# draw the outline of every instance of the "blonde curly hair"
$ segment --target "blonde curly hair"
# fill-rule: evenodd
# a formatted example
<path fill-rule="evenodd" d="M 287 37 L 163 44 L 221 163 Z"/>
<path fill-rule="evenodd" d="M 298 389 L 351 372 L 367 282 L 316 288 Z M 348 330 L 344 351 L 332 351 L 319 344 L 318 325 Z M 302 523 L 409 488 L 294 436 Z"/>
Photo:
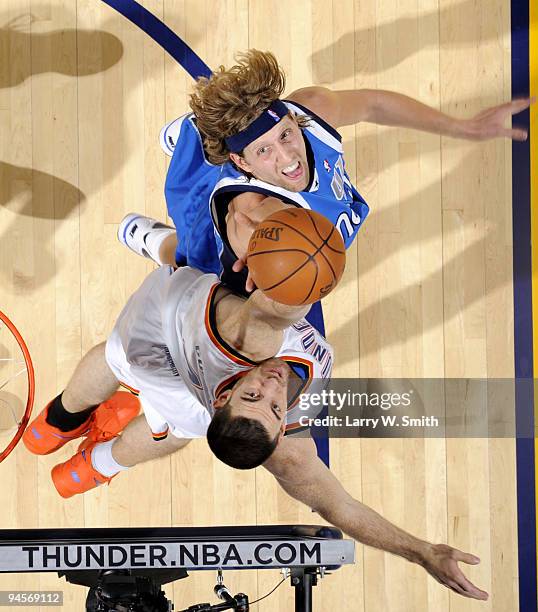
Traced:
<path fill-rule="evenodd" d="M 243 130 L 263 112 L 271 103 L 279 98 L 285 87 L 285 75 L 272 53 L 252 49 L 234 56 L 237 64 L 228 70 L 222 65 L 209 78 L 203 77 L 198 80 L 190 97 L 190 106 L 196 117 L 197 126 L 202 136 L 205 150 L 209 161 L 217 166 L 229 160 L 229 153 L 224 139 Z M 296 118 L 301 128 L 308 126 L 308 119 L 302 115 Z"/>

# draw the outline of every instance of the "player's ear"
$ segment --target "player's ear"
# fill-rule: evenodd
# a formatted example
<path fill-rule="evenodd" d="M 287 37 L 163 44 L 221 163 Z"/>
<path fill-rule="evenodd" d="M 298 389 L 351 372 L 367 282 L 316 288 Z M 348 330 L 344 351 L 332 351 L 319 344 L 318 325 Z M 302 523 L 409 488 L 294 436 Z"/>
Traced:
<path fill-rule="evenodd" d="M 229 153 L 230 159 L 240 170 L 247 173 L 251 173 L 251 168 L 242 155 L 235 153 Z"/>
<path fill-rule="evenodd" d="M 216 409 L 222 408 L 228 401 L 230 398 L 232 394 L 232 390 L 226 390 L 228 391 L 223 391 L 215 400 L 213 404 L 213 408 Z"/>

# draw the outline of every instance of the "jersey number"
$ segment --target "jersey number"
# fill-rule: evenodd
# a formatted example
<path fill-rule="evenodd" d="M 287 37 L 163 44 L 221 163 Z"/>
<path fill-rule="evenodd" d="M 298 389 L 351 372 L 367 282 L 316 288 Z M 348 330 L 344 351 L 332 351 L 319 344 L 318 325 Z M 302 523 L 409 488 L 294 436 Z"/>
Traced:
<path fill-rule="evenodd" d="M 335 165 L 333 177 L 331 184 L 331 188 L 337 200 L 342 200 L 345 194 L 344 185 L 344 174 L 343 159 L 340 155 Z"/>

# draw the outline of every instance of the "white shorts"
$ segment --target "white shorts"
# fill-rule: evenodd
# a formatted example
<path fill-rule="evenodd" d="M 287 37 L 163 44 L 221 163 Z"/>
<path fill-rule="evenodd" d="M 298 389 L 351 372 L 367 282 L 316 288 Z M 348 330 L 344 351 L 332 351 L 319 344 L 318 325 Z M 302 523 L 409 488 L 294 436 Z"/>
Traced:
<path fill-rule="evenodd" d="M 159 337 L 160 326 L 159 289 L 162 285 L 162 277 L 167 273 L 162 268 L 149 275 L 137 292 L 132 296 L 118 318 L 106 344 L 105 355 L 107 363 L 122 386 L 138 395 L 148 424 L 156 439 L 164 437 L 168 431 L 178 438 L 196 438 L 205 436 L 211 417 L 208 411 L 189 390 L 181 378 L 170 369 L 166 347 Z M 129 360 L 126 353 L 125 346 L 134 354 L 133 359 Z"/>

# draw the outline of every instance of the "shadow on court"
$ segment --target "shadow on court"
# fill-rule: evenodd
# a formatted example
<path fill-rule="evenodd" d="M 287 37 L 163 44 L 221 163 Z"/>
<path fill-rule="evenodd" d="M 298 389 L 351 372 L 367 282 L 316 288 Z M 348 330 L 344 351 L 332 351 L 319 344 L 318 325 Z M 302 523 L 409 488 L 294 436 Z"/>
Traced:
<path fill-rule="evenodd" d="M 356 74 L 374 74 L 393 68 L 423 49 L 437 49 L 439 45 L 445 48 L 476 48 L 477 42 L 481 42 L 499 39 L 502 35 L 502 14 L 486 9 L 487 3 L 465 0 L 445 7 L 437 7 L 432 11 L 421 10 L 419 16 L 416 12 L 392 20 L 376 23 L 375 27 L 365 28 L 346 33 L 334 42 L 311 54 L 313 80 L 315 84 L 331 82 L 333 78 L 332 69 L 338 70 L 338 78 L 353 77 L 352 62 L 340 62 L 335 66 L 339 49 L 355 49 Z M 475 24 L 480 24 L 479 30 Z"/>
<path fill-rule="evenodd" d="M 359 309 L 360 343 L 360 358 L 377 353 L 382 349 L 397 346 L 404 346 L 406 341 L 416 338 L 438 326 L 454 323 L 456 317 L 465 317 L 464 310 L 484 300 L 479 312 L 481 317 L 486 318 L 486 296 L 512 282 L 512 270 L 506 249 L 502 251 L 505 256 L 497 258 L 504 263 L 495 267 L 495 272 L 487 275 L 487 288 L 484 281 L 485 276 L 472 274 L 477 270 L 483 271 L 486 266 L 486 256 L 492 252 L 492 247 L 495 243 L 495 236 L 502 235 L 501 228 L 497 228 L 468 246 L 454 256 L 448 256 L 439 263 L 437 269 L 421 278 L 419 283 L 406 287 L 400 287 L 370 305 Z M 357 336 L 357 320 L 352 318 L 330 332 L 330 342 L 336 346 L 346 346 L 349 337 Z M 424 297 L 436 299 L 441 306 L 434 316 L 423 316 Z M 339 359 L 338 363 L 346 363 L 345 359 Z M 476 318 L 475 310 L 472 317 Z M 463 232 L 462 227 L 457 230 Z"/>
<path fill-rule="evenodd" d="M 87 197 L 73 182 L 37 168 L 44 162 L 45 167 L 54 167 L 56 158 L 60 157 L 61 173 L 76 177 L 77 151 L 69 149 L 62 141 L 63 133 L 77 131 L 76 77 L 83 77 L 104 72 L 119 62 L 124 54 L 123 44 L 118 37 L 106 31 L 65 28 L 66 23 L 76 23 L 76 15 L 44 6 L 33 5 L 33 12 L 14 16 L 12 11 L 0 13 L 0 23 L 4 25 L 0 30 L 0 99 L 5 98 L 4 108 L 10 109 L 9 120 L 4 122 L 4 150 L 13 155 L 11 159 L 28 159 L 27 166 L 0 160 L 0 207 L 12 213 L 12 219 L 3 228 L 2 242 L 14 235 L 19 244 L 34 252 L 35 258 L 38 262 L 54 261 L 54 233 L 57 228 L 56 224 L 40 225 L 36 240 L 30 224 L 18 217 L 53 220 L 59 223 L 68 217 Z M 12 274 L 14 284 L 40 286 L 48 281 L 55 272 L 53 264 L 38 266 L 39 270 L 29 270 L 27 275 L 20 264 Z M 39 155 L 47 145 L 40 141 L 41 131 L 47 126 L 47 136 L 54 135 L 49 155 Z M 33 81 L 36 76 L 61 75 L 47 81 Z M 41 105 L 40 96 L 42 91 L 47 92 Z M 3 275 L 11 273 L 4 267 L 1 271 Z"/>
<path fill-rule="evenodd" d="M 359 329 L 361 359 L 387 348 L 401 346 L 440 325 L 454 325 L 457 317 L 464 317 L 466 309 L 473 308 L 472 318 L 486 317 L 486 296 L 512 283 L 511 246 L 506 241 L 510 215 L 501 215 L 503 194 L 495 192 L 488 179 L 492 167 L 484 167 L 477 175 L 470 176 L 468 168 L 478 168 L 487 146 L 492 159 L 497 154 L 494 143 L 485 143 L 465 152 L 456 163 L 450 164 L 441 158 L 441 176 L 434 176 L 430 183 L 407 196 L 382 207 L 376 202 L 371 202 L 371 212 L 357 236 L 359 246 L 358 263 L 359 288 L 369 275 L 394 280 L 394 290 L 388 294 L 380 282 L 374 286 L 385 296 L 367 305 L 362 305 L 359 292 L 359 321 L 354 317 L 330 329 L 330 341 L 335 346 L 349 346 L 349 338 L 356 338 Z M 434 260 L 428 259 L 429 273 L 425 267 L 418 245 L 432 243 L 438 246 Z M 404 268 L 406 264 L 419 271 L 421 277 L 409 285 Z M 387 269 L 387 261 L 404 250 L 410 254 L 404 259 L 399 258 L 395 268 Z M 337 352 L 337 364 L 348 363 Z M 354 279 L 345 277 L 344 283 L 351 283 Z M 406 160 L 393 160 L 394 165 Z M 497 162 L 504 166 L 504 157 Z M 431 209 L 432 205 L 437 207 L 433 215 Z M 445 192 L 441 205 L 441 191 Z M 360 179 L 356 185 L 361 191 Z M 360 158 L 357 163 L 360 170 Z"/>
<path fill-rule="evenodd" d="M 75 185 L 44 172 L 30 168 L 18 166 L 0 161 L 0 213 L 5 220 L 12 219 L 4 225 L 0 239 L 4 244 L 12 242 L 13 252 L 35 252 L 37 261 L 54 261 L 54 242 L 55 224 L 40 225 L 37 236 L 32 230 L 31 219 L 49 219 L 57 222 L 66 219 L 85 201 L 85 196 Z M 10 276 L 9 281 L 20 287 L 37 286 L 50 280 L 55 271 L 54 265 L 41 267 L 38 276 L 33 266 L 27 269 L 25 262 L 26 258 L 22 257 L 13 261 L 14 266 L 11 271 L 4 266 L 0 268 L 1 274 Z"/>
<path fill-rule="evenodd" d="M 25 14 L 6 21 L 5 16 L 0 15 L 0 23 L 4 24 L 0 31 L 0 88 L 13 87 L 36 75 L 49 72 L 72 76 L 83 76 L 95 74 L 106 70 L 121 60 L 123 53 L 123 44 L 116 36 L 104 31 L 96 31 L 69 29 L 60 29 L 44 33 L 36 33 L 32 31 L 39 22 L 32 14 Z"/>
<path fill-rule="evenodd" d="M 117 197 L 124 189 L 122 172 L 133 156 L 146 149 L 144 126 L 132 121 L 132 109 L 140 109 L 146 95 L 155 96 L 154 88 L 165 79 L 167 56 L 161 48 L 122 16 L 100 2 L 80 8 L 77 14 L 62 7 L 32 4 L 32 14 L 6 10 L 0 11 L 0 108 L 5 109 L 0 116 L 0 124 L 4 138 L 0 149 L 1 169 L 9 183 L 1 189 L 0 206 L 9 207 L 17 216 L 0 234 L 1 239 L 14 230 L 22 236 L 33 228 L 23 217 L 55 220 L 54 224 L 45 224 L 46 238 L 41 237 L 32 244 L 35 259 L 41 262 L 31 282 L 33 287 L 40 287 L 59 271 L 53 253 L 52 241 L 62 222 L 81 202 L 103 199 L 95 204 L 98 211 L 104 208 L 106 222 L 118 221 L 123 215 Z M 165 122 L 163 105 L 162 124 L 157 118 L 153 143 L 163 171 L 166 163 L 158 142 L 159 129 Z M 0 275 L 11 274 L 5 265 Z M 148 82 L 147 92 L 140 88 Z"/>
<path fill-rule="evenodd" d="M 75 186 L 68 182 L 44 172 L 25 167 L 17 166 L 0 161 L 0 206 L 17 214 L 29 217 L 47 219 L 63 218 L 69 215 L 73 209 L 85 200 L 84 194 Z M 50 200 L 48 204 L 42 199 L 45 194 L 49 194 Z M 36 190 L 39 194 L 39 199 L 33 195 Z"/>

